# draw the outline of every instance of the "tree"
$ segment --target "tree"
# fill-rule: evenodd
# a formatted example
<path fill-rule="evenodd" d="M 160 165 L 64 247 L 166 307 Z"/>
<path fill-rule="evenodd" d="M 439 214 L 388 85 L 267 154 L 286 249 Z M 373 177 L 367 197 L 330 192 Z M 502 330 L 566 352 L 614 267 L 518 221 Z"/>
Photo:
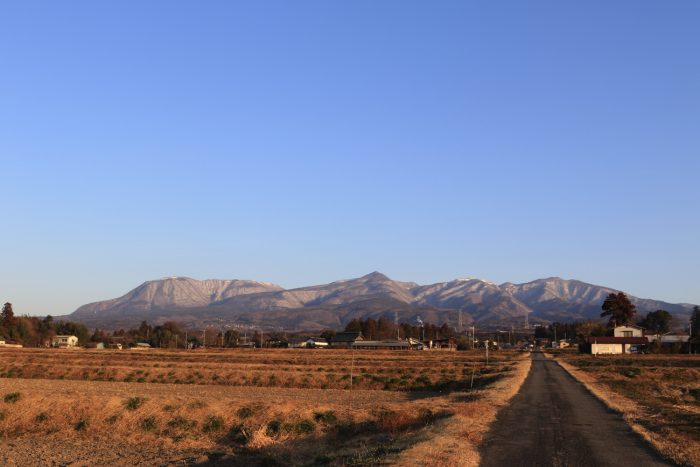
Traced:
<path fill-rule="evenodd" d="M 690 335 L 692 340 L 694 344 L 700 343 L 700 306 L 694 306 L 690 321 Z"/>
<path fill-rule="evenodd" d="M 610 293 L 605 300 L 602 306 L 602 310 L 601 317 L 610 316 L 608 323 L 609 327 L 625 324 L 632 320 L 636 312 L 636 307 L 622 291 L 618 293 Z"/>
<path fill-rule="evenodd" d="M 653 312 L 649 312 L 646 316 L 640 323 L 640 325 L 652 333 L 657 335 L 664 334 L 670 331 L 670 324 L 672 320 L 672 317 L 670 313 L 664 310 L 658 310 Z"/>
<path fill-rule="evenodd" d="M 14 314 L 12 308 L 12 304 L 8 302 L 3 305 L 2 311 L 0 314 L 0 321 L 4 327 L 9 328 L 15 325 L 15 321 Z"/>
<path fill-rule="evenodd" d="M 225 331 L 224 336 L 224 346 L 227 347 L 234 347 L 238 345 L 239 337 L 239 332 L 235 330 L 231 329 Z"/>
<path fill-rule="evenodd" d="M 345 328 L 345 332 L 360 332 L 362 331 L 361 322 L 356 318 L 355 318 L 347 324 Z"/>

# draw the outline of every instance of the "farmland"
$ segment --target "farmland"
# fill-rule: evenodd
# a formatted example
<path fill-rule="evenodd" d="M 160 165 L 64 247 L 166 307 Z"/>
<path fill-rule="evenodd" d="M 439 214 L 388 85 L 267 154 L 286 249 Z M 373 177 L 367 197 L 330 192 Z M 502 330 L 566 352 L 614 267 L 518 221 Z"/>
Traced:
<path fill-rule="evenodd" d="M 373 465 L 384 462 L 398 464 L 425 457 L 434 465 L 449 465 L 459 458 L 461 463 L 474 464 L 479 460 L 475 448 L 496 412 L 515 391 L 524 378 L 530 361 L 522 354 L 496 353 L 486 367 L 483 355 L 469 352 L 372 352 L 331 350 L 127 351 L 10 349 L 0 351 L 0 463 L 12 465 L 36 449 L 38 438 L 47 446 L 60 446 L 36 457 L 37 464 L 66 462 L 113 463 L 117 451 L 122 462 L 148 465 L 155 461 L 189 463 L 332 465 Z"/>
<path fill-rule="evenodd" d="M 556 358 L 574 375 L 610 407 L 622 413 L 630 425 L 667 457 L 682 465 L 700 465 L 700 356 L 682 355 L 645 355 L 593 357 L 588 355 L 561 353 Z"/>

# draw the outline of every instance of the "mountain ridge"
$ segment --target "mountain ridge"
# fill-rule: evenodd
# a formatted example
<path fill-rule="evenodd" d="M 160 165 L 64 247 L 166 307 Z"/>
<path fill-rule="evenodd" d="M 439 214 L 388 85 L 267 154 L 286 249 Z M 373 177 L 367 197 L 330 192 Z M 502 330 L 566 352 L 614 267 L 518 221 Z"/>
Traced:
<path fill-rule="evenodd" d="M 409 282 L 396 281 L 378 271 L 357 278 L 340 280 L 325 284 L 287 289 L 269 282 L 235 279 L 212 279 L 200 280 L 176 276 L 147 281 L 120 297 L 83 305 L 66 317 L 93 326 L 106 327 L 131 326 L 143 320 L 157 323 L 172 319 L 194 326 L 223 321 L 243 325 L 294 330 L 309 329 L 338 328 L 354 318 L 385 317 L 394 319 L 397 315 L 402 322 L 415 322 L 419 318 L 429 322 L 456 324 L 461 313 L 463 325 L 496 326 L 522 326 L 526 323 L 564 322 L 585 319 L 600 319 L 600 307 L 607 294 L 620 290 L 591 284 L 579 280 L 550 277 L 519 284 L 507 282 L 498 285 L 492 282 L 474 278 L 467 278 L 425 285 Z M 693 304 L 675 304 L 653 299 L 638 298 L 628 294 L 640 314 L 662 308 L 672 313 L 678 322 L 689 317 Z"/>

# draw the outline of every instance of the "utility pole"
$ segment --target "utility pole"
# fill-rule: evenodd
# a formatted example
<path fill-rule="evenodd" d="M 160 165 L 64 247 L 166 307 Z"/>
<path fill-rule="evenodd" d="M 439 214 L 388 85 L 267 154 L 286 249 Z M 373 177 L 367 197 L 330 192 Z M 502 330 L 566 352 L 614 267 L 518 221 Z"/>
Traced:
<path fill-rule="evenodd" d="M 354 349 L 351 344 L 351 361 L 350 380 L 350 391 L 352 391 L 354 367 Z"/>
<path fill-rule="evenodd" d="M 397 331 L 397 341 L 400 340 L 400 330 L 399 323 L 398 312 L 396 311 L 394 312 L 395 316 L 394 323 L 396 327 Z"/>
<path fill-rule="evenodd" d="M 203 331 L 203 343 L 202 347 L 205 348 L 206 348 L 206 326 Z"/>
<path fill-rule="evenodd" d="M 472 332 L 471 345 L 471 349 L 474 350 L 475 346 L 475 328 L 476 327 L 472 326 Z"/>
<path fill-rule="evenodd" d="M 188 338 L 187 340 L 188 335 L 186 330 L 185 335 L 185 349 L 187 350 L 189 349 Z"/>

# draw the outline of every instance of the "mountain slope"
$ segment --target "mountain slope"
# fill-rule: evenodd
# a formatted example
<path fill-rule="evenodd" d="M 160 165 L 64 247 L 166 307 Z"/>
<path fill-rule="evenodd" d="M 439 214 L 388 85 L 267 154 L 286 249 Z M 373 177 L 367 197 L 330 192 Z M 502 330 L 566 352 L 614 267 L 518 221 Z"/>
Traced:
<path fill-rule="evenodd" d="M 552 277 L 522 284 L 506 283 L 500 285 L 477 279 L 462 279 L 428 285 L 395 281 L 377 271 L 359 278 L 288 290 L 271 283 L 242 280 L 197 280 L 179 277 L 148 281 L 119 298 L 83 305 L 68 317 L 88 325 L 111 328 L 132 326 L 145 319 L 157 323 L 172 319 L 198 326 L 223 320 L 234 324 L 290 329 L 308 329 L 339 328 L 354 318 L 381 317 L 392 319 L 397 315 L 402 322 L 415 322 L 419 316 L 426 322 L 457 324 L 460 313 L 463 324 L 493 327 L 600 318 L 601 305 L 607 295 L 618 290 L 582 282 Z M 686 322 L 693 305 L 675 304 L 629 296 L 638 308 L 638 316 L 657 309 L 664 309 L 672 313 L 677 323 Z"/>
<path fill-rule="evenodd" d="M 183 277 L 172 277 L 159 280 L 148 281 L 119 298 L 84 305 L 79 308 L 71 315 L 77 319 L 81 317 L 89 317 L 99 314 L 147 312 L 153 309 L 176 308 L 188 308 L 205 306 L 237 296 L 248 294 L 275 291 L 282 287 L 269 283 L 244 280 L 206 280 L 200 281 Z"/>

